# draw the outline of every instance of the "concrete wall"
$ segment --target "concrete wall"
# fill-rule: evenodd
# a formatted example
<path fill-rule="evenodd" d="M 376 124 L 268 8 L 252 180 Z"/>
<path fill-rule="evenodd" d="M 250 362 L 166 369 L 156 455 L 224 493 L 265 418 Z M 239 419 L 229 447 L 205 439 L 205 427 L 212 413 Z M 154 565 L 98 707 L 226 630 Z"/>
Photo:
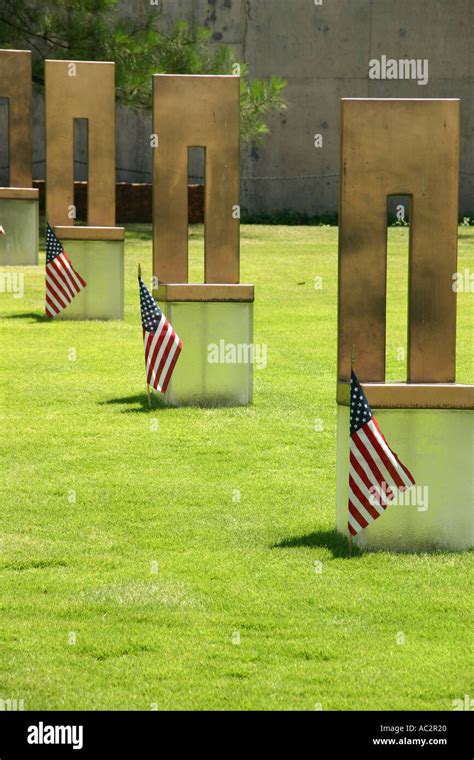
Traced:
<path fill-rule="evenodd" d="M 462 99 L 462 128 L 460 194 L 460 212 L 474 214 L 474 47 L 472 33 L 474 26 L 474 0 L 318 0 L 273 0 L 160 0 L 165 23 L 172 24 L 178 17 L 209 26 L 215 43 L 223 42 L 233 47 L 238 57 L 249 64 L 251 76 L 262 77 L 278 75 L 289 81 L 286 92 L 289 108 L 286 112 L 270 119 L 271 134 L 260 149 L 244 148 L 242 154 L 242 205 L 256 211 L 271 211 L 290 208 L 311 213 L 332 212 L 338 209 L 339 171 L 339 106 L 341 97 L 456 97 Z M 124 181 L 150 181 L 151 159 L 149 143 L 152 122 L 149 114 L 137 115 L 117 106 L 117 155 L 118 179 Z M 413 81 L 368 79 L 369 61 L 382 55 L 395 58 L 429 59 L 429 82 L 424 87 Z M 35 161 L 43 158 L 42 129 L 42 102 L 35 98 Z M 123 13 L 138 16 L 143 12 L 145 0 L 122 0 Z M 323 148 L 315 148 L 313 142 L 315 133 L 323 134 Z M 34 176 L 43 177 L 43 166 L 37 163 Z"/>
<path fill-rule="evenodd" d="M 251 75 L 259 77 L 278 75 L 287 79 L 288 112 L 270 119 L 271 135 L 260 150 L 243 152 L 242 174 L 249 177 L 332 175 L 339 173 L 339 112 L 341 97 L 456 97 L 462 99 L 462 127 L 460 209 L 465 213 L 474 211 L 474 46 L 471 31 L 474 27 L 474 1 L 469 0 L 324 0 L 318 6 L 311 0 L 163 0 L 164 13 L 184 14 L 192 5 L 194 21 L 208 24 L 214 35 L 234 47 L 249 64 Z M 312 213 L 337 210 L 338 206 L 339 176 L 323 178 L 247 181 L 242 182 L 242 204 L 256 210 L 294 208 Z M 398 59 L 404 57 L 429 60 L 429 83 L 423 87 L 412 81 L 375 81 L 368 78 L 368 61 L 383 54 Z M 323 149 L 313 148 L 313 139 L 316 132 L 323 135 Z"/>

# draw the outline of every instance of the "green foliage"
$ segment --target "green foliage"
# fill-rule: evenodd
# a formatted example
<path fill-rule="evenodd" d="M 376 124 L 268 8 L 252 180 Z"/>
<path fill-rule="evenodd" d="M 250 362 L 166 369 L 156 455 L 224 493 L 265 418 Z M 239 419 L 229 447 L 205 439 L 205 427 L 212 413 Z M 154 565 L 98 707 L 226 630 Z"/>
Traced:
<path fill-rule="evenodd" d="M 335 212 L 330 212 L 318 214 L 311 214 L 287 208 L 270 212 L 255 212 L 243 207 L 241 211 L 241 223 L 246 224 L 271 225 L 300 226 L 317 226 L 321 227 L 332 226 L 337 226 L 338 222 L 338 214 Z"/>
<path fill-rule="evenodd" d="M 260 143 L 269 130 L 263 116 L 268 113 L 274 111 L 282 111 L 286 109 L 286 104 L 283 96 L 283 92 L 286 86 L 286 81 L 278 77 L 272 77 L 268 79 L 259 79 L 249 80 L 247 65 L 241 64 L 240 71 L 241 134 L 254 143 Z"/>
<path fill-rule="evenodd" d="M 40 89 L 44 84 L 44 58 L 74 60 L 115 60 L 117 97 L 124 104 L 136 109 L 149 110 L 151 105 L 151 76 L 156 73 L 195 74 L 241 74 L 241 137 L 246 142 L 260 142 L 269 131 L 265 119 L 269 113 L 286 109 L 283 92 L 287 82 L 277 77 L 249 80 L 247 67 L 235 60 L 232 50 L 226 45 L 209 45 L 210 30 L 201 26 L 194 28 L 184 20 L 178 21 L 173 29 L 165 32 L 160 29 L 160 12 L 156 7 L 144 5 L 139 22 L 118 14 L 118 0 L 47 0 L 33 7 L 28 0 L 3 0 L 3 8 L 0 12 L 0 47 L 30 48 L 33 53 L 33 80 Z"/>

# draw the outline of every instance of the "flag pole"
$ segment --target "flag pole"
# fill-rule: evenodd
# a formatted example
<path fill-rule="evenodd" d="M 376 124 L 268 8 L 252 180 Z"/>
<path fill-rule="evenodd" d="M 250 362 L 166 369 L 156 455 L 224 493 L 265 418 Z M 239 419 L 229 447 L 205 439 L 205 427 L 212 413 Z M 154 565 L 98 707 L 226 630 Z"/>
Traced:
<path fill-rule="evenodd" d="M 352 345 L 351 358 L 351 376 L 355 365 L 355 344 Z M 351 534 L 349 530 L 348 531 L 349 556 L 352 556 L 353 540 L 352 534 Z"/>
<path fill-rule="evenodd" d="M 147 394 L 148 407 L 150 410 L 152 406 L 151 403 L 150 387 L 148 383 L 146 384 Z M 139 262 L 138 265 L 138 278 L 141 279 L 141 266 Z"/>

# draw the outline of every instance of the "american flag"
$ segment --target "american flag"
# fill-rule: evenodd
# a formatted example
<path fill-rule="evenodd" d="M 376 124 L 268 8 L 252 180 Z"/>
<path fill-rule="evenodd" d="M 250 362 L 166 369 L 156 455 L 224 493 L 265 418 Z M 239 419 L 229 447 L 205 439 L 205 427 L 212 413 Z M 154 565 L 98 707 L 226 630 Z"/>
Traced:
<path fill-rule="evenodd" d="M 373 416 L 371 408 L 356 376 L 352 370 L 351 375 L 350 410 L 350 455 L 349 478 L 348 525 L 349 534 L 354 536 L 380 516 L 395 496 L 396 489 L 403 491 L 415 484 L 413 476 L 390 448 Z"/>
<path fill-rule="evenodd" d="M 139 274 L 140 301 L 147 376 L 147 384 L 156 390 L 165 393 L 183 344 L 150 294 Z"/>
<path fill-rule="evenodd" d="M 66 308 L 80 291 L 86 287 L 86 283 L 83 279 L 74 269 L 62 245 L 49 224 L 47 224 L 46 231 L 46 315 L 53 318 Z"/>

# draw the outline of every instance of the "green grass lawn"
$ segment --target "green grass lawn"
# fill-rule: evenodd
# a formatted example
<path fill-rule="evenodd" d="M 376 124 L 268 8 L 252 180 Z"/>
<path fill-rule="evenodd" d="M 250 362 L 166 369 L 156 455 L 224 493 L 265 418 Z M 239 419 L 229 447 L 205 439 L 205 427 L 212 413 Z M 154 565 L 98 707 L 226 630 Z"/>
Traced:
<path fill-rule="evenodd" d="M 469 675 L 472 554 L 402 555 L 383 553 L 348 556 L 346 542 L 335 534 L 335 484 L 337 229 L 310 227 L 242 227 L 242 281 L 256 284 L 255 342 L 268 344 L 267 369 L 255 372 L 255 403 L 250 408 L 182 409 L 147 408 L 136 271 L 140 260 L 146 281 L 151 277 L 151 233 L 149 226 L 133 226 L 126 233 L 126 319 L 122 322 L 46 322 L 41 319 L 44 307 L 44 252 L 39 268 L 25 268 L 25 297 L 1 292 L 2 448 L 0 699 L 24 699 L 26 709 L 318 709 L 451 709 L 452 700 L 473 693 Z M 406 367 L 397 350 L 405 344 L 407 229 L 390 229 L 388 378 L 405 379 Z M 458 381 L 473 382 L 474 295 L 458 295 Z M 460 228 L 460 269 L 474 269 L 474 228 Z M 201 271 L 202 229 L 192 232 L 191 261 L 194 276 Z M 323 419 L 323 432 L 314 430 L 317 418 Z M 322 277 L 322 289 L 315 288 L 316 277 Z"/>

